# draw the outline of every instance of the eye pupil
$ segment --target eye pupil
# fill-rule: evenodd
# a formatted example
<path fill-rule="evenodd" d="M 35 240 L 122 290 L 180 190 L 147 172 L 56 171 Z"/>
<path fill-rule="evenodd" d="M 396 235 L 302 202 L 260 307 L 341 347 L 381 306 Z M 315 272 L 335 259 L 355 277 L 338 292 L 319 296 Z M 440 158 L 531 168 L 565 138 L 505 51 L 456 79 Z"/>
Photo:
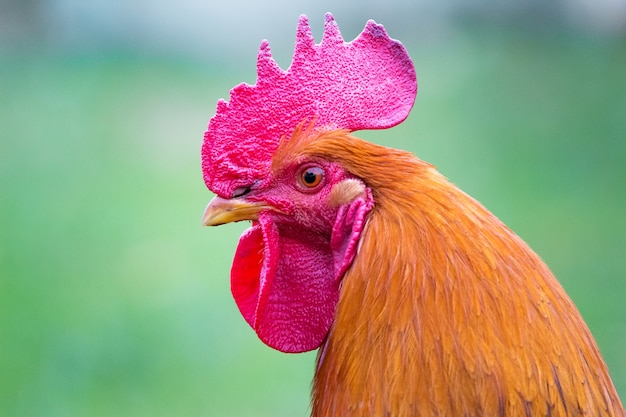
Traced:
<path fill-rule="evenodd" d="M 309 170 L 304 173 L 304 177 L 303 178 L 304 182 L 308 184 L 312 184 L 316 182 L 317 178 L 317 174 Z"/>
<path fill-rule="evenodd" d="M 313 188 L 317 186 L 321 183 L 323 176 L 323 170 L 318 167 L 309 167 L 301 172 L 300 176 L 300 180 L 301 184 L 308 188 Z"/>

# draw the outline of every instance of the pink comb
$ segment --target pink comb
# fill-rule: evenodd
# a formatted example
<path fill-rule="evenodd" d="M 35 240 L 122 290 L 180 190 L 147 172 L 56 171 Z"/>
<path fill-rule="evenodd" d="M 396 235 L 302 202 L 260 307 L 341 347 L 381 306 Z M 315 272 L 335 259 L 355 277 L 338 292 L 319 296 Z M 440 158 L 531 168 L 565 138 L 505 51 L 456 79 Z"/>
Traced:
<path fill-rule="evenodd" d="M 255 85 L 241 84 L 231 89 L 229 102 L 219 99 L 216 113 L 210 120 L 202 148 L 202 163 L 204 179 L 209 189 L 225 198 L 230 198 L 237 188 L 250 186 L 267 178 L 271 159 L 282 136 L 288 137 L 298 124 L 314 121 L 317 128 L 357 130 L 389 128 L 403 121 L 412 108 L 417 91 L 417 82 L 413 64 L 404 46 L 398 41 L 389 38 L 383 26 L 369 20 L 362 33 L 352 42 L 345 43 L 332 15 L 327 13 L 324 34 L 320 44 L 315 44 L 306 16 L 302 15 L 299 20 L 292 64 L 286 71 L 281 69 L 271 55 L 269 44 L 265 39 L 260 45 L 257 63 L 257 81 Z"/>

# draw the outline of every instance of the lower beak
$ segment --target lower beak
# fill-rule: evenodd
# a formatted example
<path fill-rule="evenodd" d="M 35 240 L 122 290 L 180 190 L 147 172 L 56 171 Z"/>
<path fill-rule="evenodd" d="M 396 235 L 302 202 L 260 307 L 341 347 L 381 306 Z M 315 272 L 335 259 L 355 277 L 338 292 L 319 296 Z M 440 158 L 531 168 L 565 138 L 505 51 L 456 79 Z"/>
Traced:
<path fill-rule="evenodd" d="M 217 196 L 210 201 L 205 210 L 203 216 L 203 225 L 208 226 L 216 226 L 228 223 L 246 220 L 257 221 L 259 212 L 268 209 L 274 209 L 274 207 L 264 202 L 249 202 L 242 198 L 225 199 Z"/>

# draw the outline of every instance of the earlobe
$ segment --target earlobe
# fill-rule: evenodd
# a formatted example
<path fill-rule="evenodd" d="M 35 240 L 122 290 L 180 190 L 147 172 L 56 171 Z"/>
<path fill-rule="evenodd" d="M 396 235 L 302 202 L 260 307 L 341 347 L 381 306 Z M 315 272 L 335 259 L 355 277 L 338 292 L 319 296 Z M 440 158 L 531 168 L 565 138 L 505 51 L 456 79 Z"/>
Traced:
<path fill-rule="evenodd" d="M 359 240 L 367 220 L 367 216 L 373 207 L 374 203 L 370 190 L 363 186 L 363 196 L 356 197 L 351 203 L 340 206 L 333 228 L 330 243 L 334 259 L 334 266 L 335 278 L 338 282 L 352 263 L 357 252 Z M 359 180 L 353 180 L 359 183 L 363 185 Z"/>
<path fill-rule="evenodd" d="M 358 197 L 365 199 L 367 199 L 366 186 L 361 180 L 354 178 L 350 178 L 337 183 L 332 189 L 329 198 L 329 205 L 332 207 L 338 207 L 342 205 L 350 203 Z"/>

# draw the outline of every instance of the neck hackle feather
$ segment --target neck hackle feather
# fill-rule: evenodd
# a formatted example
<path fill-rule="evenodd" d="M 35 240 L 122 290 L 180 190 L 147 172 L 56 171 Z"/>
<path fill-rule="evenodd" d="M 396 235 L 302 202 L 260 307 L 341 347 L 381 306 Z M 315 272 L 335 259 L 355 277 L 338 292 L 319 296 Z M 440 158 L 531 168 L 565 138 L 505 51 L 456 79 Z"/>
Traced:
<path fill-rule="evenodd" d="M 376 202 L 361 238 L 358 256 L 344 277 L 335 319 L 325 343 L 320 350 L 313 389 L 313 416 L 510 416 L 623 415 L 623 409 L 591 334 L 571 301 L 541 259 L 517 236 L 481 205 L 449 182 L 430 165 L 405 152 L 368 143 L 340 131 L 323 134 L 300 148 L 298 154 L 337 161 L 350 172 L 363 179 L 372 191 Z"/>

